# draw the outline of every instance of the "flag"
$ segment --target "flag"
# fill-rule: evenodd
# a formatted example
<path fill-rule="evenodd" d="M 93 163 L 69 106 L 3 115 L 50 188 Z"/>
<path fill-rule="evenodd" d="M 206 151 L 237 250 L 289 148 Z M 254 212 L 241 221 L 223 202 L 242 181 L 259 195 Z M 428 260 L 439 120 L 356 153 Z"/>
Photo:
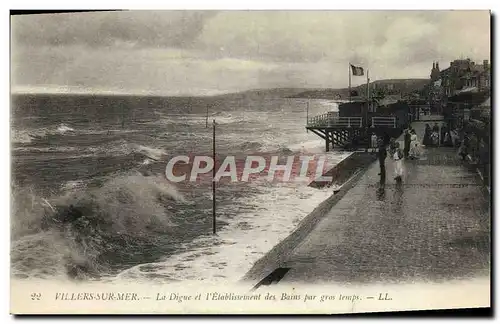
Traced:
<path fill-rule="evenodd" d="M 364 69 L 362 67 L 358 67 L 351 64 L 350 65 L 352 72 L 353 76 L 363 76 L 364 74 Z"/>

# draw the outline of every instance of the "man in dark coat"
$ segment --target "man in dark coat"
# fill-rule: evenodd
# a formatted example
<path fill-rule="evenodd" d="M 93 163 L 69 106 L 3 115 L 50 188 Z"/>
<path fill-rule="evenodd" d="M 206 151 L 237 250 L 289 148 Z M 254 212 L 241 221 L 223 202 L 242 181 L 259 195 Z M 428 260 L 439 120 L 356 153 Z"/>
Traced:
<path fill-rule="evenodd" d="M 409 129 L 406 129 L 404 132 L 404 157 L 408 159 L 410 147 L 411 141 L 411 135 Z"/>
<path fill-rule="evenodd" d="M 383 178 L 385 179 L 386 174 L 385 165 L 385 160 L 387 156 L 387 152 L 386 147 L 384 142 L 383 137 L 379 139 L 378 146 L 378 156 L 380 168 L 380 172 L 379 175 Z"/>
<path fill-rule="evenodd" d="M 422 143 L 425 146 L 430 146 L 432 142 L 431 138 L 432 130 L 429 124 L 426 124 L 425 127 L 424 137 Z"/>

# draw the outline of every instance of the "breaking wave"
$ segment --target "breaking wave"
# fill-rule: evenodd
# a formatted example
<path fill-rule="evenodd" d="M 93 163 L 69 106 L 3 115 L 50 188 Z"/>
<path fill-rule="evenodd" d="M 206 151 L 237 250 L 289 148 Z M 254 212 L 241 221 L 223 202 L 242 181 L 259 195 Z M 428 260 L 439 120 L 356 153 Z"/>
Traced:
<path fill-rule="evenodd" d="M 134 143 L 130 143 L 124 140 L 120 140 L 118 141 L 114 141 L 102 146 L 97 147 L 93 147 L 89 149 L 93 154 L 97 155 L 120 156 L 124 156 L 132 154 L 140 154 L 145 158 L 141 164 L 149 164 L 150 162 L 163 160 L 167 156 L 167 152 L 163 149 L 139 144 Z"/>
<path fill-rule="evenodd" d="M 183 196 L 174 187 L 159 176 L 146 177 L 140 174 L 128 174 L 108 180 L 99 187 L 73 191 L 65 195 L 47 199 L 37 196 L 31 189 L 14 190 L 12 194 L 12 218 L 11 232 L 12 240 L 11 253 L 12 275 L 19 278 L 26 278 L 30 277 L 43 278 L 56 276 L 74 278 L 98 278 L 112 269 L 113 262 L 109 260 L 117 254 L 141 249 L 146 245 L 154 245 L 159 233 L 167 233 L 175 228 L 169 211 L 176 204 L 185 203 Z"/>
<path fill-rule="evenodd" d="M 288 147 L 287 148 L 293 151 L 310 152 L 317 152 L 319 148 L 321 152 L 324 146 L 324 141 L 322 140 L 311 140 L 309 141 L 305 141 L 300 143 L 288 145 Z"/>
<path fill-rule="evenodd" d="M 202 114 L 194 115 L 187 115 L 171 114 L 159 113 L 159 119 L 148 123 L 158 125 L 172 125 L 188 127 L 195 125 L 205 125 L 207 122 L 207 116 Z M 208 116 L 208 123 L 210 128 L 214 119 L 217 124 L 229 124 L 238 123 L 246 121 L 250 121 L 253 119 L 245 119 L 242 115 L 234 116 L 230 113 L 222 112 L 216 112 Z"/>
<path fill-rule="evenodd" d="M 163 149 L 129 142 L 121 138 L 120 140 L 112 141 L 102 145 L 96 146 L 79 147 L 71 146 L 59 146 L 37 147 L 28 147 L 24 146 L 14 147 L 13 150 L 19 152 L 29 152 L 52 153 L 73 153 L 77 157 L 86 157 L 98 155 L 117 156 L 124 156 L 136 153 L 141 154 L 146 159 L 150 161 L 155 161 L 162 160 L 168 153 Z"/>
<path fill-rule="evenodd" d="M 44 127 L 42 128 L 27 130 L 13 129 L 11 135 L 11 139 L 13 143 L 29 143 L 37 139 L 42 139 L 50 135 L 64 135 L 69 133 L 73 133 L 76 131 L 69 126 L 61 122 L 57 127 L 51 128 Z"/>
<path fill-rule="evenodd" d="M 57 127 L 44 127 L 33 129 L 12 129 L 11 136 L 11 141 L 14 143 L 30 143 L 37 140 L 43 140 L 50 136 L 69 136 L 89 134 L 94 135 L 104 134 L 131 133 L 137 132 L 137 130 L 123 129 L 76 129 L 64 123 L 60 123 Z"/>
<path fill-rule="evenodd" d="M 61 134 L 63 134 L 67 132 L 72 132 L 76 131 L 74 129 L 70 127 L 65 124 L 60 124 L 57 129 L 57 132 Z"/>
<path fill-rule="evenodd" d="M 11 134 L 11 141 L 14 143 L 31 143 L 33 139 L 33 138 L 30 134 L 30 133 L 23 131 L 12 131 Z"/>
<path fill-rule="evenodd" d="M 257 150 L 261 149 L 262 145 L 261 143 L 257 142 L 250 141 L 246 141 L 238 145 L 237 148 L 238 150 L 247 151 Z"/>

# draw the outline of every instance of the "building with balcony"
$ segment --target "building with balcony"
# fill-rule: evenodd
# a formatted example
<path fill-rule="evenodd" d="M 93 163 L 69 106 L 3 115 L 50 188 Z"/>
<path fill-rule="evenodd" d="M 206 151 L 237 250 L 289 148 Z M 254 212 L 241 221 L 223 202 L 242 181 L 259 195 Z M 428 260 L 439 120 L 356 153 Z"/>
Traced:
<path fill-rule="evenodd" d="M 439 72 L 440 73 L 441 85 L 444 95 L 448 97 L 455 95 L 465 90 L 472 91 L 484 91 L 490 89 L 491 77 L 491 69 L 488 60 L 484 60 L 482 64 L 477 64 L 469 59 L 460 59 L 450 62 L 450 67 Z"/>
<path fill-rule="evenodd" d="M 449 104 L 453 105 L 461 102 L 464 96 L 459 96 L 467 92 L 485 93 L 490 91 L 491 85 L 491 69 L 488 60 L 483 60 L 482 64 L 477 64 L 469 58 L 465 59 L 458 59 L 450 62 L 450 67 L 440 71 L 438 62 L 434 62 L 430 75 L 430 81 L 428 89 L 428 100 L 432 111 L 441 114 L 449 110 Z M 470 109 L 471 102 L 465 103 Z M 456 110 L 455 106 L 452 110 Z"/>

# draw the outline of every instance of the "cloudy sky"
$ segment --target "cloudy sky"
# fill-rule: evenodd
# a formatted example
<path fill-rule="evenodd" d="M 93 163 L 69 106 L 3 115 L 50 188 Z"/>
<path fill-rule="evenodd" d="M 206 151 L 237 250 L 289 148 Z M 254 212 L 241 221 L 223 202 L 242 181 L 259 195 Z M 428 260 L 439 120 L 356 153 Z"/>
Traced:
<path fill-rule="evenodd" d="M 469 57 L 477 62 L 490 58 L 490 12 L 481 11 L 284 11 L 130 11 L 126 12 L 102 12 L 47 15 L 13 16 L 11 20 L 12 40 L 12 90 L 17 91 L 52 91 L 70 89 L 138 93 L 145 92 L 163 94 L 207 94 L 276 87 L 345 87 L 348 81 L 348 61 L 370 69 L 370 79 L 428 77 L 433 60 L 440 61 L 440 68 L 446 68 L 454 58 Z M 367 81 L 362 78 L 353 76 L 353 85 Z"/>

